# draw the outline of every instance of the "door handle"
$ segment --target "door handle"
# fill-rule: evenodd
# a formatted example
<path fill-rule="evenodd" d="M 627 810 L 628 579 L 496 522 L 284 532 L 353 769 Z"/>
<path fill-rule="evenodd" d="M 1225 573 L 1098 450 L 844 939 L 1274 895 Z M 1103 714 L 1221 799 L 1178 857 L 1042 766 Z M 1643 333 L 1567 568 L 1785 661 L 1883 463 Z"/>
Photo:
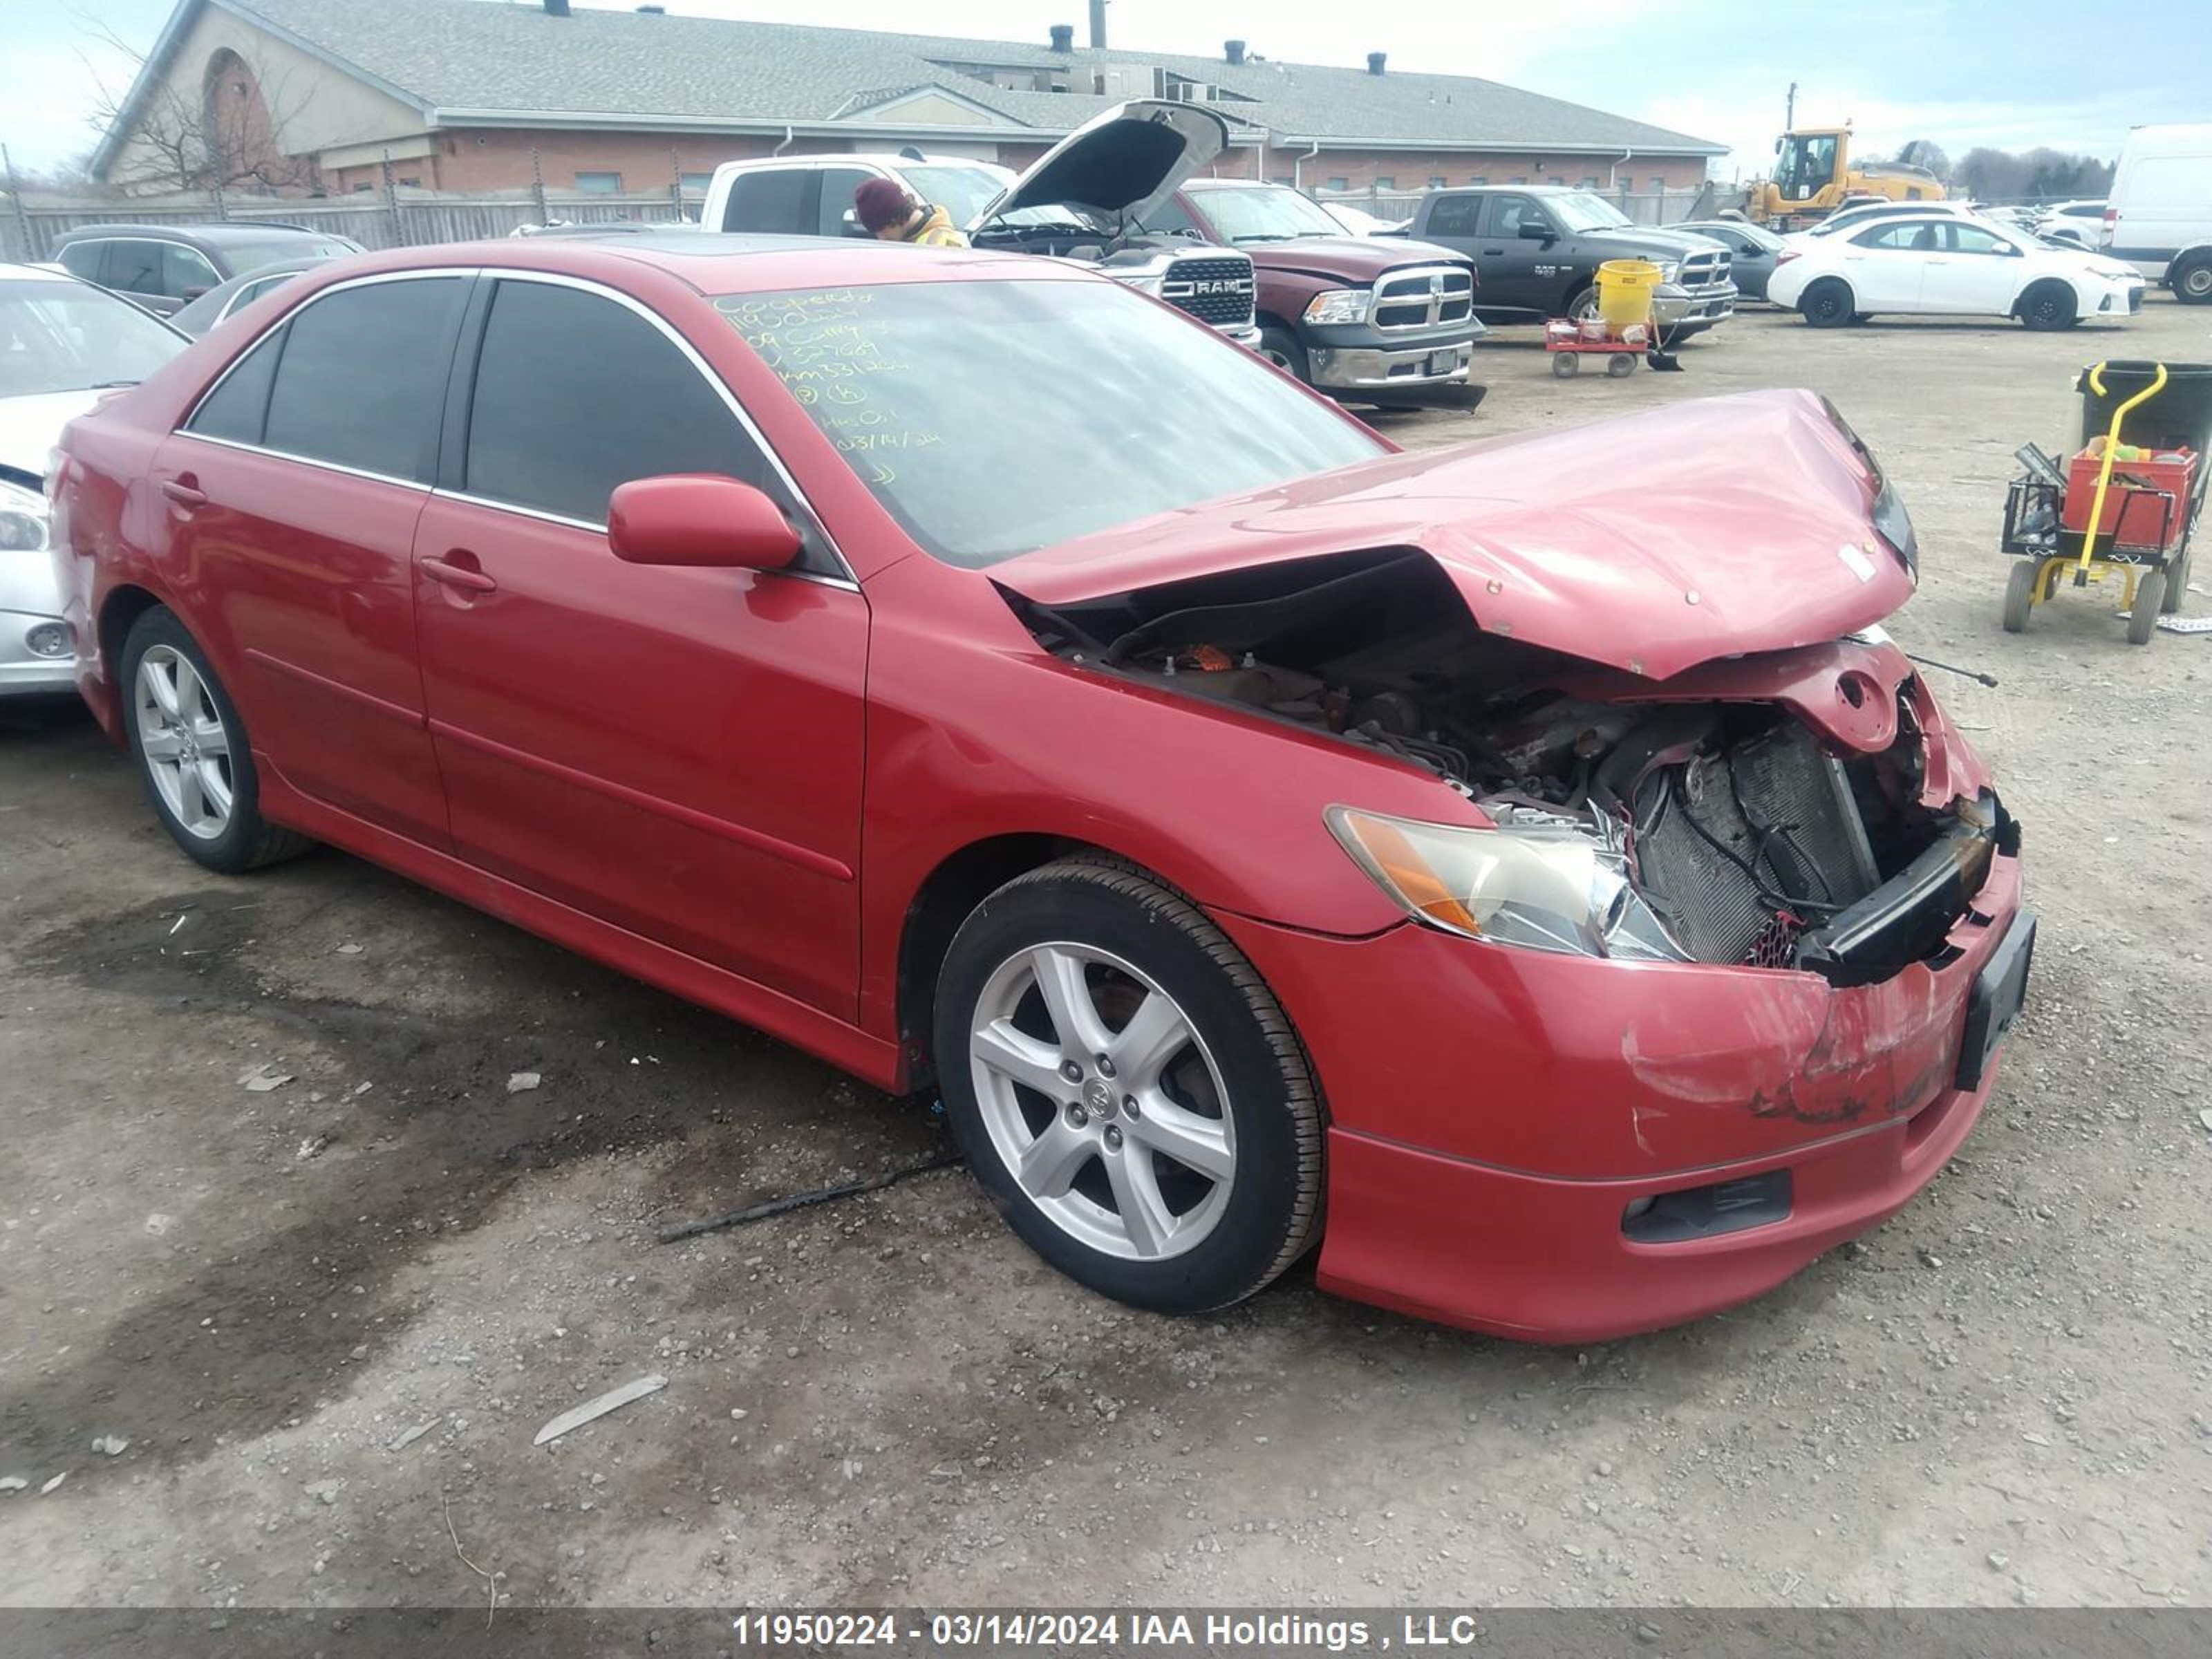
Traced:
<path fill-rule="evenodd" d="M 209 498 L 206 494 L 183 477 L 163 480 L 160 486 L 161 493 L 172 501 L 182 506 L 195 507 L 205 505 Z"/>
<path fill-rule="evenodd" d="M 497 589 L 496 580 L 481 570 L 451 562 L 445 559 L 428 557 L 419 561 L 418 568 L 427 578 L 459 590 L 474 593 L 488 593 Z"/>

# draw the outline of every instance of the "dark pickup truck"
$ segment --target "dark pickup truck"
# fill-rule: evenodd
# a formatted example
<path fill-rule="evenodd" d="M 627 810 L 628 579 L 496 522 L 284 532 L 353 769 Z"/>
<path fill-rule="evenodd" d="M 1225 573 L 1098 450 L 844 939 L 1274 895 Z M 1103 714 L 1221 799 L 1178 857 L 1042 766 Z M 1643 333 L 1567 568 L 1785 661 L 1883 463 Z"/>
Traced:
<path fill-rule="evenodd" d="M 1559 186 L 1489 186 L 1431 191 L 1420 200 L 1406 234 L 1471 258 L 1479 275 L 1478 314 L 1492 324 L 1522 323 L 1595 313 L 1595 270 L 1605 260 L 1641 258 L 1660 264 L 1663 280 L 1655 295 L 1653 319 L 1668 340 L 1679 340 L 1711 328 L 1731 315 L 1737 298 L 1728 249 L 1705 236 L 1637 225 L 1593 191 Z"/>
<path fill-rule="evenodd" d="M 1313 201 L 1289 187 L 1255 181 L 1194 178 L 1143 217 L 1144 228 L 1233 247 L 1251 258 L 1256 276 L 1261 353 L 1295 376 L 1341 402 L 1473 407 L 1483 389 L 1470 383 L 1474 343 L 1485 331 L 1475 315 L 1472 262 L 1448 249 L 1351 235 Z"/>

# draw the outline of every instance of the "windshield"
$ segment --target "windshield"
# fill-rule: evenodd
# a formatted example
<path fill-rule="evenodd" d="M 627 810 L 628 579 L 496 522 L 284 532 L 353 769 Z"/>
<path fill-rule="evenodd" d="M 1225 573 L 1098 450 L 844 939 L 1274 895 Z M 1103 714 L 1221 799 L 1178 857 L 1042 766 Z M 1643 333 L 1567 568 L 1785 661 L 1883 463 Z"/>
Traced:
<path fill-rule="evenodd" d="M 1543 197 L 1542 204 L 1566 230 L 1576 232 L 1593 231 L 1631 226 L 1633 222 L 1619 210 L 1601 198 L 1586 191 L 1571 191 Z"/>
<path fill-rule="evenodd" d="M 919 545 L 948 563 L 978 568 L 1047 544 L 1227 495 L 1249 491 L 1389 453 L 1374 435 L 1279 376 L 1258 357 L 1116 284 L 994 279 L 727 296 L 714 302 Z"/>
<path fill-rule="evenodd" d="M 1013 174 L 975 167 L 908 164 L 900 169 L 910 191 L 921 200 L 942 206 L 955 227 L 965 227 L 975 220 L 1012 181 Z"/>
<path fill-rule="evenodd" d="M 1231 244 L 1319 235 L 1341 238 L 1346 228 L 1317 204 L 1295 190 L 1281 187 L 1202 190 L 1193 194 L 1220 239 Z"/>
<path fill-rule="evenodd" d="M 27 396 L 137 383 L 181 351 L 189 342 L 131 304 L 84 284 L 64 281 L 0 279 L 0 397 Z"/>

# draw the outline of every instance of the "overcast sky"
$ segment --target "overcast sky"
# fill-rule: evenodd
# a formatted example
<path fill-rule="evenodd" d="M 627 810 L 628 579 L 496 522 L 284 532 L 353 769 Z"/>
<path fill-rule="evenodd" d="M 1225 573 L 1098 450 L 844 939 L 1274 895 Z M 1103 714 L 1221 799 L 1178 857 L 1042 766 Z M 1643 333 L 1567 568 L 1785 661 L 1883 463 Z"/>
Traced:
<path fill-rule="evenodd" d="M 2109 14 L 2076 0 L 1600 0 L 1475 6 L 1471 0 L 1111 0 L 1109 33 L 1115 47 L 1213 54 L 1231 36 L 1281 60 L 1359 65 L 1369 51 L 1387 51 L 1395 67 L 1482 76 L 1693 133 L 1734 148 L 1716 168 L 1723 177 L 1763 169 L 1794 78 L 1802 123 L 1853 121 L 1867 153 L 1888 153 L 1908 138 L 1933 138 L 1955 158 L 1978 143 L 2019 149 L 2042 143 L 2112 158 L 2132 123 L 2212 118 L 2212 0 L 2141 0 Z M 127 82 L 130 63 L 97 40 L 103 27 L 143 50 L 173 9 L 167 0 L 0 0 L 0 137 L 23 167 L 46 167 L 88 149 L 96 84 Z M 666 0 L 670 12 L 1043 41 L 1054 21 L 1085 27 L 1087 0 Z"/>

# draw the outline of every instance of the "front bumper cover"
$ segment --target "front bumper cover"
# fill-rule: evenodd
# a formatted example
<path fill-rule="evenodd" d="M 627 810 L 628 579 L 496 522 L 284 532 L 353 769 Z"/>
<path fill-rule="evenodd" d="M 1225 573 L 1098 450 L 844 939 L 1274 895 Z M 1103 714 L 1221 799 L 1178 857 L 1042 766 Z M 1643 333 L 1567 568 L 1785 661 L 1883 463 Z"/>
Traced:
<path fill-rule="evenodd" d="M 1466 383 L 1471 374 L 1474 351 L 1471 340 L 1462 339 L 1411 346 L 1314 346 L 1308 350 L 1309 363 L 1315 386 L 1328 392 L 1388 391 L 1395 393 L 1420 388 Z"/>
<path fill-rule="evenodd" d="M 1996 1057 L 1979 1055 L 1971 1085 L 1961 1075 L 1973 991 L 2021 912 L 2021 860 L 2000 852 L 1938 953 L 1875 983 L 1838 987 L 1809 972 L 1687 964 L 1621 964 L 1486 945 L 1409 924 L 1364 939 L 1326 939 L 1227 915 L 1216 917 L 1279 996 L 1313 1058 L 1332 1118 L 1321 1284 L 1341 1295 L 1525 1340 L 1594 1341 L 1693 1319 L 1770 1290 L 1822 1252 L 1888 1218 L 1932 1178 L 1977 1120 L 1995 1076 Z M 1629 1234 L 1632 1206 L 1786 1171 L 1787 1212 L 1740 1230 L 1659 1243 Z"/>

